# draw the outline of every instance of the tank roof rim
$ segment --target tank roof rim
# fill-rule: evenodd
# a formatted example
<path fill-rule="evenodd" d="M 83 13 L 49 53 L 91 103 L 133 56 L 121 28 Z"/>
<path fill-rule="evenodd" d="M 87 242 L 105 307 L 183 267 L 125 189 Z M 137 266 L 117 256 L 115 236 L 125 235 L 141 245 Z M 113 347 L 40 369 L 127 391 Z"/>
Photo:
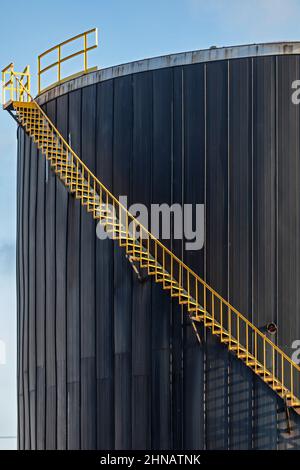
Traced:
<path fill-rule="evenodd" d="M 146 58 L 111 66 L 88 73 L 55 85 L 51 88 L 41 92 L 37 99 L 40 105 L 67 93 L 84 87 L 108 80 L 133 74 L 157 70 L 172 67 L 238 59 L 282 55 L 293 55 L 300 54 L 300 41 L 275 41 L 273 42 L 257 43 L 227 46 L 213 46 L 209 48 L 176 53 Z"/>

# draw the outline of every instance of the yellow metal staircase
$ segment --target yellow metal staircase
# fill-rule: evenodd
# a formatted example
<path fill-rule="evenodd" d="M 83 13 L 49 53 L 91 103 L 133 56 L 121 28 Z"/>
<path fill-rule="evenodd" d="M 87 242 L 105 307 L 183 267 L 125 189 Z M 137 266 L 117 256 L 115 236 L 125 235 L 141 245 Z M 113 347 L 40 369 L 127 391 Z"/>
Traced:
<path fill-rule="evenodd" d="M 236 356 L 292 407 L 300 414 L 300 368 L 275 344 L 261 331 L 179 259 L 136 220 L 127 210 L 93 174 L 71 148 L 50 120 L 30 94 L 30 77 L 28 68 L 22 73 L 15 73 L 12 64 L 4 70 L 3 107 L 10 112 L 31 138 L 50 163 L 52 169 L 71 194 L 78 199 L 95 220 L 99 221 L 106 231 L 125 251 L 131 261 L 135 263 L 165 289 L 172 298 L 176 298 L 179 304 L 185 306 L 197 337 L 199 340 L 197 325 L 201 323 L 226 346 L 229 351 Z M 9 99 L 5 100 L 8 92 Z"/>

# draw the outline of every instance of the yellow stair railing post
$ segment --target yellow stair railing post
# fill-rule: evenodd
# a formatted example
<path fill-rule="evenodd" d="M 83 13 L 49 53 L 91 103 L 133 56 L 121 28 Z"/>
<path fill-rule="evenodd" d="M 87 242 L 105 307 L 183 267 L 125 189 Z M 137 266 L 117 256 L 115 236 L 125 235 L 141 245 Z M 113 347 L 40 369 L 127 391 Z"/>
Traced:
<path fill-rule="evenodd" d="M 49 88 L 42 86 L 42 77 L 48 72 L 53 69 L 56 69 L 56 73 L 57 81 L 49 85 L 51 87 L 80 74 L 81 73 L 87 73 L 92 70 L 96 70 L 97 69 L 88 69 L 88 53 L 98 47 L 98 28 L 94 28 L 89 30 L 68 39 L 54 46 L 42 53 L 38 57 L 38 94 L 39 94 Z M 62 75 L 62 65 L 79 56 L 83 56 L 83 68 L 75 74 L 64 77 Z M 83 44 L 82 48 L 77 49 L 73 52 L 63 56 L 63 47 L 74 43 L 79 40 L 83 40 Z M 56 59 L 45 67 L 41 63 L 54 52 L 56 52 Z M 88 41 L 89 36 L 94 36 L 94 43 L 89 46 Z"/>

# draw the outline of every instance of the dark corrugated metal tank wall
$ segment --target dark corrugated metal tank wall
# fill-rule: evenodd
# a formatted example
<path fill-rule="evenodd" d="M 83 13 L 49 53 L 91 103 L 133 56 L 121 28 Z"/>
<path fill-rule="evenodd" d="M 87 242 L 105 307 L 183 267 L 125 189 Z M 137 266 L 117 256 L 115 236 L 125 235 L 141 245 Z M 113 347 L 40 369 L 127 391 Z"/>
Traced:
<path fill-rule="evenodd" d="M 283 403 L 240 362 L 235 359 L 206 332 L 202 345 L 198 345 L 186 316 L 157 285 L 137 281 L 122 251 L 110 241 L 97 241 L 93 220 L 46 168 L 45 161 L 20 129 L 18 137 L 18 356 L 19 448 L 180 449 L 267 449 L 300 448 L 300 419 L 292 413 L 292 434 L 288 435 Z M 275 56 L 214 62 L 169 68 L 120 77 L 70 92 L 45 105 L 46 112 L 82 158 L 115 195 L 128 195 L 129 203 L 206 203 L 206 238 L 204 251 L 184 252 L 180 241 L 172 241 L 172 250 L 261 328 L 271 319 L 278 323 L 278 343 L 290 356 L 292 340 L 300 338 L 299 302 L 300 264 L 299 202 L 300 198 L 299 134 L 300 108 L 291 104 L 291 82 L 300 76 L 299 56 Z"/>

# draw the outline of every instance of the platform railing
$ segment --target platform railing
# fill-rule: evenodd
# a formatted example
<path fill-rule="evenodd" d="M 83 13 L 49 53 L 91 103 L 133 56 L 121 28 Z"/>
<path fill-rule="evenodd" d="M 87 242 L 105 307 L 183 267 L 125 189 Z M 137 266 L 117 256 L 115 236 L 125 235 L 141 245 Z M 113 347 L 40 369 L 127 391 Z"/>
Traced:
<path fill-rule="evenodd" d="M 50 86 L 52 86 L 70 78 L 74 75 L 64 77 L 62 73 L 62 65 L 74 58 L 80 56 L 83 58 L 82 67 L 75 75 L 91 71 L 88 66 L 88 53 L 92 50 L 98 47 L 98 31 L 96 27 L 92 29 L 84 32 L 75 36 L 52 47 L 38 56 L 38 93 L 40 93 L 47 88 L 42 86 L 42 79 L 45 74 L 55 68 L 57 80 Z M 64 46 L 71 44 L 78 40 L 82 40 L 82 48 L 75 50 L 71 54 L 65 55 L 63 53 Z M 56 60 L 43 67 L 43 63 L 53 52 L 56 56 Z M 88 44 L 90 38 L 95 39 L 92 45 Z"/>
<path fill-rule="evenodd" d="M 31 87 L 31 80 L 30 69 L 29 65 L 24 68 L 23 72 L 14 72 L 14 65 L 15 64 L 11 63 L 2 70 L 2 104 L 4 105 L 10 101 L 30 102 L 32 99 L 30 95 Z"/>

